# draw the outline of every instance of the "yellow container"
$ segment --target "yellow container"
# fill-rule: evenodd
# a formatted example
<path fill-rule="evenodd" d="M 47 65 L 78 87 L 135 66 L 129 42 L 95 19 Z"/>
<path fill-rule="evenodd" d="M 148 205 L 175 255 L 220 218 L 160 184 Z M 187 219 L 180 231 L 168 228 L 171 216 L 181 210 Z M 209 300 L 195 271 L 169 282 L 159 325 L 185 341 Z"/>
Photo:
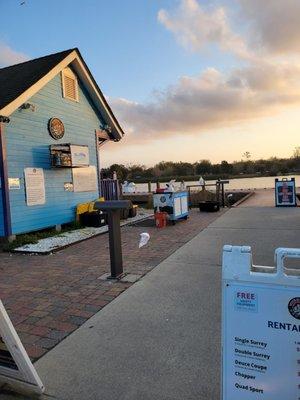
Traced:
<path fill-rule="evenodd" d="M 76 219 L 78 220 L 80 215 L 84 213 L 96 211 L 95 207 L 94 209 L 95 202 L 99 201 L 103 201 L 105 200 L 104 197 L 101 197 L 91 202 L 83 203 L 78 204 L 76 210 Z"/>

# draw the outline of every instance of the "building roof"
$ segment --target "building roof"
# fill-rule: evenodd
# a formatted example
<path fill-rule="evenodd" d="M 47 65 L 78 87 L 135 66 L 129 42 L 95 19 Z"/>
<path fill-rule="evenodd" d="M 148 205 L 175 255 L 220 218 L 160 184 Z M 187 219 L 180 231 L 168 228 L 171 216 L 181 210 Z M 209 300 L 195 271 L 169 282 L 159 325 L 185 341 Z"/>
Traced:
<path fill-rule="evenodd" d="M 83 59 L 78 49 L 75 48 L 31 60 L 0 69 L 0 115 L 8 116 L 42 88 L 45 85 L 58 73 L 62 71 L 66 66 L 71 65 L 86 88 L 96 107 L 100 112 L 106 123 L 111 129 L 111 135 L 114 140 L 120 140 L 124 134 L 122 129 L 107 102 L 104 96 Z"/>
<path fill-rule="evenodd" d="M 50 55 L 25 62 L 4 68 L 0 69 L 0 85 L 1 89 L 0 94 L 0 109 L 8 105 L 26 90 L 32 86 L 35 82 L 39 80 L 56 65 L 72 52 L 72 50 L 68 50 L 62 52 Z"/>

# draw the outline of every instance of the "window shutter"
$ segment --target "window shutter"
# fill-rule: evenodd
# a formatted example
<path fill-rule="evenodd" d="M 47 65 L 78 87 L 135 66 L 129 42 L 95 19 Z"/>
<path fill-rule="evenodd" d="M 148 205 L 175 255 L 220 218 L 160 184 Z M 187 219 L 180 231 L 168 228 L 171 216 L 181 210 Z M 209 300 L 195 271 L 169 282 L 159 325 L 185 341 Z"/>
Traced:
<path fill-rule="evenodd" d="M 76 80 L 66 75 L 64 76 L 65 92 L 65 97 L 75 100 L 76 100 L 77 96 L 76 95 Z"/>
<path fill-rule="evenodd" d="M 68 68 L 66 68 L 62 73 L 63 94 L 64 97 L 71 100 L 78 101 L 78 84 L 77 79 L 74 73 Z"/>

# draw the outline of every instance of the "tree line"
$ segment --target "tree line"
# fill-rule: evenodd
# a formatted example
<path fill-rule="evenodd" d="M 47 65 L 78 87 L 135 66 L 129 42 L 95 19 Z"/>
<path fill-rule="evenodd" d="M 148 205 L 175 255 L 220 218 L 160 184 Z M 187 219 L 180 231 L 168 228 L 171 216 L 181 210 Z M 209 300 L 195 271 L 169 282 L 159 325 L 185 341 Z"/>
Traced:
<path fill-rule="evenodd" d="M 166 181 L 171 179 L 182 180 L 198 180 L 200 176 L 207 180 L 211 179 L 256 176 L 272 176 L 289 174 L 294 173 L 300 173 L 300 148 L 296 148 L 291 158 L 280 158 L 274 157 L 267 159 L 251 160 L 249 156 L 250 152 L 246 152 L 245 160 L 237 161 L 230 163 L 224 160 L 219 163 L 212 164 L 209 160 L 204 159 L 193 163 L 183 162 L 162 161 L 151 167 L 147 167 L 143 165 L 135 164 L 131 165 L 113 164 L 109 167 L 101 170 L 103 178 L 111 178 L 115 170 L 120 180 L 131 180 L 136 182 L 159 181 Z"/>

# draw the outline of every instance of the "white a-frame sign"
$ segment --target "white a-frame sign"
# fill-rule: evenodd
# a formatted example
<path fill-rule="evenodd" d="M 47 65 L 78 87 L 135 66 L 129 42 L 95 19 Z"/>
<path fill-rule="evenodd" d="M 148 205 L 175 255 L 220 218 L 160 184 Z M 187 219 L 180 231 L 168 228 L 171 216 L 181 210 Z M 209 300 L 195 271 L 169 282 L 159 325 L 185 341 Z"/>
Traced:
<path fill-rule="evenodd" d="M 6 311 L 0 299 L 0 386 L 6 384 L 13 389 L 19 392 L 25 392 L 29 393 L 42 394 L 44 390 L 44 387 L 20 340 Z"/>

